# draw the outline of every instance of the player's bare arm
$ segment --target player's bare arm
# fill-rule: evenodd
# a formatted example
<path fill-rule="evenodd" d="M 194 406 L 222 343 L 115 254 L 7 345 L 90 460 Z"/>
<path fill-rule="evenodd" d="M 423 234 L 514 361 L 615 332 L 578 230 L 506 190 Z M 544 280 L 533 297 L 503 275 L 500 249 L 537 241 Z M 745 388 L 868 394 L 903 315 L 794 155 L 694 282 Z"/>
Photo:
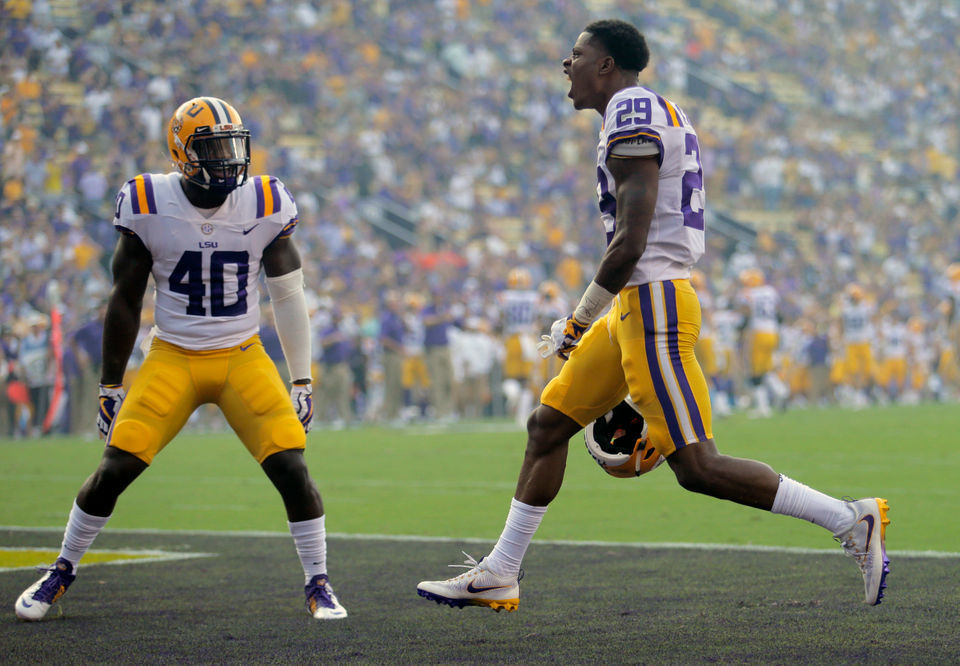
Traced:
<path fill-rule="evenodd" d="M 277 277 L 282 276 L 301 268 L 301 258 L 298 250 L 291 238 L 282 238 L 276 240 L 264 249 L 262 260 L 263 269 L 267 277 Z"/>
<path fill-rule="evenodd" d="M 617 211 L 614 235 L 601 261 L 595 279 L 598 284 L 615 295 L 624 287 L 646 247 L 648 234 L 653 217 L 658 193 L 659 167 L 655 156 L 626 158 L 611 156 L 607 164 L 617 184 L 616 191 Z"/>
<path fill-rule="evenodd" d="M 659 164 L 654 156 L 623 157 L 611 156 L 606 162 L 616 184 L 617 209 L 614 234 L 601 261 L 596 275 L 571 316 L 554 322 L 549 335 L 543 335 L 537 351 L 544 357 L 554 353 L 565 359 L 587 329 L 627 283 L 645 250 L 658 195 L 659 175 Z"/>
<path fill-rule="evenodd" d="M 139 330 L 143 298 L 152 266 L 152 257 L 140 238 L 131 234 L 122 234 L 117 243 L 112 262 L 113 286 L 109 299 L 104 319 L 103 340 L 103 362 L 100 383 L 114 385 L 122 383 L 124 373 Z"/>

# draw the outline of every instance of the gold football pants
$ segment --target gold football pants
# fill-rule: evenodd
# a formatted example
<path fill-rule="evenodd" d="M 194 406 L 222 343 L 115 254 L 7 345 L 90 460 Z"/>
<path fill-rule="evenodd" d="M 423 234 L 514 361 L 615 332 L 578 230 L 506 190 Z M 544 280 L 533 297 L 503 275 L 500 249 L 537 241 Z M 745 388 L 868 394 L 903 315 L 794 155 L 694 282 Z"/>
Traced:
<path fill-rule="evenodd" d="M 712 438 L 711 409 L 708 387 L 694 351 L 700 329 L 701 315 L 699 301 L 689 280 L 681 279 L 628 287 L 621 291 L 607 315 L 594 323 L 581 340 L 555 378 L 544 389 L 540 402 L 558 410 L 584 426 L 609 411 L 629 394 L 647 422 L 651 440 L 664 457 L 685 445 Z"/>
<path fill-rule="evenodd" d="M 216 350 L 188 350 L 155 338 L 147 356 L 135 377 L 107 438 L 107 444 L 135 455 L 148 464 L 181 429 L 198 406 L 209 402 L 218 405 L 229 424 L 259 464 L 278 451 L 305 448 L 305 432 L 297 417 L 285 386 L 274 364 L 265 352 L 258 335 L 235 347 Z"/>

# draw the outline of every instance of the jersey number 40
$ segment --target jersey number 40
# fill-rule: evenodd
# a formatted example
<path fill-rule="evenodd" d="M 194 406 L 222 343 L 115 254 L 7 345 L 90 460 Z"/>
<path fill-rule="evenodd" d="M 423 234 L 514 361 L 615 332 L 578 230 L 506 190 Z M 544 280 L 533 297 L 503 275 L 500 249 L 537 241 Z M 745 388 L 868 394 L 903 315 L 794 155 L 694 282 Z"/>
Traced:
<path fill-rule="evenodd" d="M 247 288 L 249 268 L 248 251 L 223 251 L 217 250 L 210 254 L 209 279 L 204 281 L 203 253 L 199 251 L 185 251 L 169 277 L 170 291 L 188 296 L 187 315 L 204 316 L 208 314 L 204 305 L 207 283 L 210 285 L 210 315 L 216 317 L 238 316 L 247 313 Z M 225 269 L 227 265 L 236 267 L 236 292 L 228 305 L 225 291 Z"/>

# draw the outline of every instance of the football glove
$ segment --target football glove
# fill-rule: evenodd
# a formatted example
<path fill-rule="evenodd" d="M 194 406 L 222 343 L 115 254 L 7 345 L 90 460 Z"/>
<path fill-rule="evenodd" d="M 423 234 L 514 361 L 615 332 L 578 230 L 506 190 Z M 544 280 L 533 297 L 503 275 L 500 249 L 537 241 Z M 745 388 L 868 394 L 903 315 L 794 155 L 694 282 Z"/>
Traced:
<path fill-rule="evenodd" d="M 558 319 L 552 324 L 550 334 L 541 336 L 541 342 L 537 344 L 537 351 L 543 359 L 555 354 L 565 360 L 569 359 L 569 354 L 578 343 L 583 335 L 590 327 L 590 323 L 581 323 L 572 314 L 563 319 Z"/>
<path fill-rule="evenodd" d="M 555 354 L 562 340 L 566 320 L 564 317 L 553 322 L 549 334 L 545 334 L 541 336 L 541 341 L 537 343 L 536 348 L 540 356 L 545 359 Z"/>
<path fill-rule="evenodd" d="M 99 384 L 99 407 L 97 419 L 97 426 L 100 438 L 105 440 L 116 416 L 119 411 L 125 397 L 125 392 L 122 385 L 111 385 Z"/>
<path fill-rule="evenodd" d="M 312 386 L 311 382 L 304 384 L 293 384 L 291 390 L 290 396 L 298 418 L 303 426 L 305 432 L 309 432 L 312 424 L 313 413 Z"/>

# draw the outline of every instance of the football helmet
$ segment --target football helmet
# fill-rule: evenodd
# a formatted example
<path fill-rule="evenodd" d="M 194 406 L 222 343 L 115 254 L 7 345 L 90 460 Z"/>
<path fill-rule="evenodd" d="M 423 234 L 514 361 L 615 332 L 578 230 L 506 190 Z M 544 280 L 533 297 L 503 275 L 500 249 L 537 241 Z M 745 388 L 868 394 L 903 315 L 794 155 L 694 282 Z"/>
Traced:
<path fill-rule="evenodd" d="M 693 287 L 697 290 L 705 290 L 707 286 L 706 275 L 700 270 L 694 268 L 691 272 L 690 281 Z"/>
<path fill-rule="evenodd" d="M 753 268 L 746 268 L 740 272 L 739 277 L 741 284 L 747 287 L 755 287 L 763 285 L 765 281 L 764 275 L 759 269 Z"/>
<path fill-rule="evenodd" d="M 175 112 L 169 122 L 167 135 L 169 152 L 175 168 L 189 181 L 205 189 L 232 191 L 246 180 L 250 159 L 250 132 L 243 125 L 239 113 L 227 102 L 215 97 L 197 97 L 182 104 Z"/>
<path fill-rule="evenodd" d="M 594 459 L 608 474 L 620 478 L 631 478 L 651 471 L 663 463 L 665 459 L 648 439 L 646 423 L 631 399 L 628 397 L 613 409 L 584 428 L 584 437 L 587 450 Z"/>
<path fill-rule="evenodd" d="M 423 309 L 425 303 L 425 299 L 420 293 L 414 292 L 408 292 L 404 295 L 403 299 L 405 307 L 412 311 L 418 312 Z"/>
<path fill-rule="evenodd" d="M 518 267 L 510 270 L 508 274 L 507 281 L 508 287 L 512 289 L 529 289 L 532 281 L 530 272 L 526 268 Z"/>
<path fill-rule="evenodd" d="M 951 282 L 960 282 L 960 262 L 953 262 L 947 266 L 946 270 L 948 278 Z"/>
<path fill-rule="evenodd" d="M 541 283 L 538 290 L 541 296 L 549 300 L 553 300 L 559 298 L 562 292 L 560 285 L 556 281 L 548 280 Z"/>
<path fill-rule="evenodd" d="M 864 289 L 860 285 L 852 283 L 848 285 L 845 291 L 848 297 L 855 302 L 859 302 L 865 299 L 866 293 Z"/>

